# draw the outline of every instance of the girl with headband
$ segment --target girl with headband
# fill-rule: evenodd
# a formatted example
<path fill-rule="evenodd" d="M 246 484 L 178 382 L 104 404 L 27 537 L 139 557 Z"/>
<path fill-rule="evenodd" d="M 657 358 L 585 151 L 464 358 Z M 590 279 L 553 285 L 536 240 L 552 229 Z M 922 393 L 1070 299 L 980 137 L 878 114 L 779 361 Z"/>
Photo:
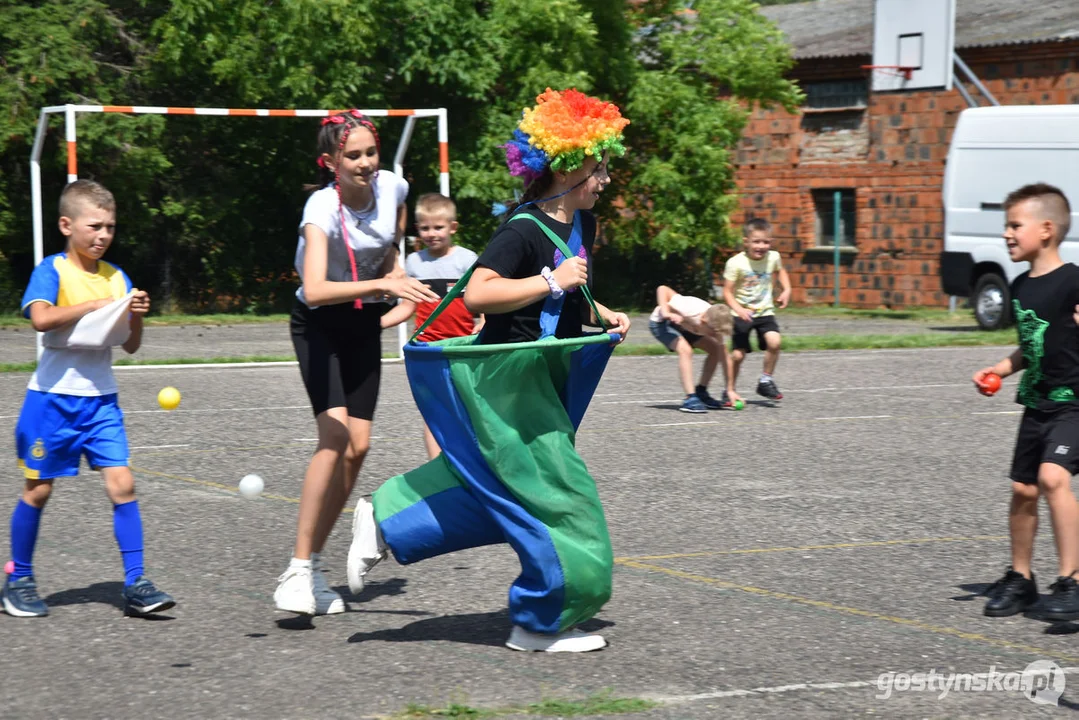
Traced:
<path fill-rule="evenodd" d="M 520 651 L 587 652 L 607 646 L 603 636 L 576 628 L 596 615 L 610 597 L 613 565 L 610 540 L 596 486 L 573 445 L 574 425 L 570 415 L 583 413 L 579 397 L 559 399 L 554 377 L 574 374 L 573 359 L 563 368 L 551 339 L 581 337 L 583 324 L 600 325 L 620 341 L 631 326 L 627 316 L 581 298 L 591 281 L 592 247 L 596 237 L 596 220 L 590 211 L 609 181 L 607 157 L 624 154 L 621 131 L 628 124 L 616 106 L 573 90 L 545 91 L 532 109 L 526 109 L 512 140 L 504 146 L 510 171 L 528 184 L 522 202 L 496 232 L 479 259 L 463 296 L 472 313 L 486 313 L 486 322 L 477 342 L 483 345 L 528 344 L 490 349 L 505 356 L 489 361 L 469 358 L 449 371 L 452 376 L 466 378 L 465 388 L 456 382 L 457 402 L 468 408 L 469 435 L 442 433 L 448 444 L 439 458 L 384 483 L 370 502 L 361 498 L 357 505 L 347 571 L 350 590 L 362 591 L 365 574 L 391 550 L 398 562 L 407 563 L 469 547 L 508 542 L 520 558 L 522 571 L 508 592 L 511 629 L 506 646 Z M 417 385 L 410 369 L 414 394 L 430 391 Z M 573 394 L 567 378 L 560 387 Z M 471 451 L 478 444 L 482 457 Z"/>
<path fill-rule="evenodd" d="M 322 120 L 317 142 L 320 182 L 305 204 L 294 264 L 302 282 L 290 320 L 290 331 L 302 377 L 316 420 L 319 442 L 306 471 L 301 493 L 296 541 L 292 560 L 280 580 L 273 597 L 278 610 L 309 615 L 343 613 L 346 608 L 341 596 L 329 587 L 320 568 L 319 553 L 348 499 L 369 448 L 373 416 L 379 391 L 381 360 L 380 321 L 386 298 L 397 297 L 419 302 L 439 300 L 430 289 L 397 269 L 397 242 L 405 231 L 408 182 L 389 171 L 379 171 L 380 147 L 376 127 L 360 111 L 352 110 L 332 115 Z"/>

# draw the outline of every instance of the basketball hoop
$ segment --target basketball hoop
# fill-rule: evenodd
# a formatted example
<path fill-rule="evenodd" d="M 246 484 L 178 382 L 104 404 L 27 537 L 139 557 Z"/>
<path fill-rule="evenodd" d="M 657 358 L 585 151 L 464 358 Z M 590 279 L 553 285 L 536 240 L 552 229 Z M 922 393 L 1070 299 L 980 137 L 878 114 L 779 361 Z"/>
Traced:
<path fill-rule="evenodd" d="M 894 65 L 862 65 L 860 69 L 871 71 L 880 71 L 885 74 L 903 78 L 909 82 L 912 78 L 913 72 L 918 68 L 910 66 Z"/>

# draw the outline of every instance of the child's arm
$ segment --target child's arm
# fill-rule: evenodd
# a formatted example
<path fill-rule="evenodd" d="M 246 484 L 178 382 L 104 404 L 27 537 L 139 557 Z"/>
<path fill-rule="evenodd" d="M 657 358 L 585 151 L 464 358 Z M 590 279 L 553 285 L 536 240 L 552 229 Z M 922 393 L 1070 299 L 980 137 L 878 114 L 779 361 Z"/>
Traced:
<path fill-rule="evenodd" d="M 337 282 L 327 280 L 328 239 L 325 233 L 314 224 L 307 224 L 304 228 L 305 243 L 304 258 L 304 297 L 311 304 L 317 306 L 344 303 L 366 295 L 386 294 L 416 302 L 436 302 L 440 299 L 427 286 L 412 278 L 379 278 L 374 280 Z"/>
<path fill-rule="evenodd" d="M 985 376 L 991 373 L 995 374 L 1003 378 L 1020 371 L 1024 365 L 1024 361 L 1021 349 L 1016 349 L 1011 355 L 992 366 L 986 367 L 976 371 L 972 377 L 974 383 L 981 391 Z"/>
<path fill-rule="evenodd" d="M 397 224 L 393 246 L 387 254 L 382 269 L 382 275 L 389 278 L 394 279 L 406 277 L 407 274 L 402 264 L 398 262 L 399 256 L 399 244 L 407 228 L 407 207 L 403 204 L 398 207 Z"/>
<path fill-rule="evenodd" d="M 738 302 L 733 291 L 733 282 L 728 280 L 724 284 L 724 300 L 733 313 L 746 322 L 752 321 L 752 313 Z"/>
<path fill-rule="evenodd" d="M 669 301 L 678 293 L 671 288 L 661 284 L 656 291 L 657 304 L 660 309 L 660 315 L 676 325 L 681 323 L 684 319 L 681 315 L 671 310 L 669 306 Z"/>
<path fill-rule="evenodd" d="M 386 329 L 393 327 L 407 321 L 415 312 L 417 304 L 409 300 L 401 299 L 396 306 L 383 315 L 380 320 L 381 328 Z"/>
<path fill-rule="evenodd" d="M 777 299 L 777 303 L 780 308 L 786 308 L 789 302 L 792 290 L 792 285 L 788 273 L 782 265 L 778 265 L 777 280 L 782 289 L 780 294 Z"/>
<path fill-rule="evenodd" d="M 539 301 L 550 295 L 551 289 L 545 278 L 541 275 L 518 279 L 504 278 L 490 268 L 480 266 L 476 268 L 466 288 L 464 299 L 467 308 L 474 313 L 507 313 L 515 311 Z M 552 274 L 557 285 L 566 291 L 587 284 L 587 263 L 579 257 L 572 257 L 562 262 Z"/>
<path fill-rule="evenodd" d="M 76 322 L 88 313 L 106 306 L 114 301 L 110 298 L 103 298 L 69 306 L 59 306 L 51 305 L 44 301 L 33 302 L 29 308 L 30 321 L 33 328 L 39 332 L 46 332 L 64 327 Z"/>
<path fill-rule="evenodd" d="M 150 309 L 150 299 L 147 291 L 135 291 L 129 309 L 131 313 L 130 324 L 130 334 L 127 340 L 121 345 L 128 354 L 133 354 L 140 348 L 143 328 L 143 319 Z"/>

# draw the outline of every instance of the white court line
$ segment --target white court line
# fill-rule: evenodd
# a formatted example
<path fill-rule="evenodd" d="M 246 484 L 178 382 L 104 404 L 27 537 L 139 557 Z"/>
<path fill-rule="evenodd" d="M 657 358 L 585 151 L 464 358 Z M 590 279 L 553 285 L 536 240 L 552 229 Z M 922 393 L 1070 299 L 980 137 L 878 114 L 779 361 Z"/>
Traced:
<path fill-rule="evenodd" d="M 814 682 L 798 683 L 787 685 L 718 691 L 676 696 L 644 696 L 648 699 L 664 704 L 680 704 L 703 700 L 785 693 L 806 690 L 834 690 L 853 689 L 878 686 L 878 681 L 822 682 Z M 1060 669 L 1063 674 L 1079 674 L 1079 667 L 1065 667 Z M 969 673 L 973 677 L 989 679 L 989 673 Z M 960 695 L 966 691 L 955 689 L 948 694 Z M 1017 673 L 1023 673 L 1023 670 L 1016 670 Z M 905 691 L 895 691 L 901 694 Z"/>
<path fill-rule="evenodd" d="M 872 415 L 868 416 L 849 416 L 827 417 L 820 417 L 814 418 L 814 420 L 823 421 L 853 420 L 860 419 L 878 419 L 891 418 L 891 415 Z"/>
<path fill-rule="evenodd" d="M 688 422 L 669 423 L 653 424 L 649 424 L 641 425 L 641 427 L 670 427 L 677 426 L 700 425 L 715 425 L 722 424 L 718 421 L 692 421 Z"/>
<path fill-rule="evenodd" d="M 992 411 L 972 412 L 971 415 L 1015 415 L 1022 414 L 1024 411 L 1016 410 L 1010 410 L 1006 411 Z"/>
<path fill-rule="evenodd" d="M 131 450 L 156 449 L 174 448 L 185 447 L 190 447 L 190 444 L 172 444 L 168 445 L 144 446 L 137 446 L 128 448 Z"/>

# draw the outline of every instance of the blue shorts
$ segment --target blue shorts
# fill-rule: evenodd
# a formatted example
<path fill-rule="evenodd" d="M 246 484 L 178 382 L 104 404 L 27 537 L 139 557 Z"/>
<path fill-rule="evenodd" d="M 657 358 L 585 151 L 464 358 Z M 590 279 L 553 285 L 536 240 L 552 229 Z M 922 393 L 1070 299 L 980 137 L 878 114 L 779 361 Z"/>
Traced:
<path fill-rule="evenodd" d="M 91 468 L 122 467 L 129 465 L 129 449 L 121 411 L 116 394 L 88 397 L 56 394 L 32 390 L 28 390 L 15 430 L 16 449 L 20 468 L 27 479 L 42 480 L 78 475 L 81 455 L 85 455 Z"/>
<path fill-rule="evenodd" d="M 689 332 L 665 319 L 659 322 L 651 320 L 649 322 L 649 328 L 654 338 L 664 345 L 668 350 L 674 352 L 676 343 L 680 336 L 685 339 L 691 346 L 695 346 L 696 344 L 703 336 Z"/>

